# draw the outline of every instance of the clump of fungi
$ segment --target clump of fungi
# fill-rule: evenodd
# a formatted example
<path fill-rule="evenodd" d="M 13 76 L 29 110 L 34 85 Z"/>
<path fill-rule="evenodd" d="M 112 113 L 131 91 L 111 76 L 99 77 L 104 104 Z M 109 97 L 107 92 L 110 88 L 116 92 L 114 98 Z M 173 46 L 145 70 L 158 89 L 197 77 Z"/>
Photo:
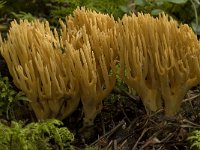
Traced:
<path fill-rule="evenodd" d="M 102 101 L 112 90 L 115 85 L 116 71 L 116 65 L 119 61 L 120 69 L 120 76 L 125 83 L 136 91 L 141 98 L 146 108 L 155 111 L 163 107 L 167 115 L 173 115 L 180 106 L 181 101 L 188 90 L 192 87 L 200 83 L 200 54 L 200 43 L 195 35 L 187 25 L 178 25 L 176 21 L 164 15 L 154 18 L 147 14 L 141 14 L 129 16 L 125 15 L 121 20 L 115 21 L 112 16 L 98 13 L 88 10 L 76 8 L 72 16 L 67 17 L 65 22 L 61 21 L 61 35 L 55 30 L 50 29 L 48 22 L 43 23 L 37 20 L 32 22 L 24 21 L 17 22 L 13 21 L 6 40 L 1 39 L 0 46 L 0 50 L 2 55 L 5 59 L 16 86 L 23 91 L 30 100 L 30 106 L 34 112 L 38 120 L 53 118 L 64 119 L 77 109 L 79 102 L 83 104 L 84 120 L 84 126 L 92 125 L 95 117 L 102 110 Z"/>
<path fill-rule="evenodd" d="M 19 25 L 15 20 L 11 25 L 7 40 L 1 43 L 1 54 L 5 59 L 7 63 L 11 75 L 12 75 L 14 83 L 17 87 L 23 91 L 30 100 L 30 106 L 33 110 L 38 120 L 54 117 L 64 118 L 74 111 L 78 105 L 80 100 L 79 85 L 78 81 L 76 79 L 76 75 L 73 63 L 70 57 L 62 53 L 61 48 L 62 46 L 59 42 L 59 38 L 56 31 L 53 33 L 50 29 L 48 23 L 43 23 L 36 21 L 30 23 L 27 21 L 20 21 Z"/>
<path fill-rule="evenodd" d="M 145 106 L 152 111 L 156 111 L 164 106 L 164 108 L 166 115 L 170 116 L 174 115 L 179 108 L 186 93 L 190 88 L 200 83 L 200 54 L 199 56 L 200 48 L 200 44 L 196 36 L 188 25 L 178 25 L 177 22 L 167 16 L 163 15 L 159 16 L 159 18 L 154 18 L 147 14 L 138 14 L 138 17 L 134 14 L 131 16 L 125 16 L 119 21 L 118 28 L 119 32 L 118 41 L 118 47 L 120 59 L 120 67 L 121 69 L 120 74 L 125 83 L 137 91 L 138 94 L 141 98 Z M 161 101 L 164 100 L 164 103 Z"/>

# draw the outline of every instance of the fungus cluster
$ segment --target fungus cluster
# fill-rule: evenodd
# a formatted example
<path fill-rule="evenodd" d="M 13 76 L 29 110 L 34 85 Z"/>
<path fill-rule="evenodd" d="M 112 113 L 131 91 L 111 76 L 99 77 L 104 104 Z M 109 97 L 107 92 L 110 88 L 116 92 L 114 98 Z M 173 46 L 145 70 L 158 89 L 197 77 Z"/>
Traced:
<path fill-rule="evenodd" d="M 76 80 L 73 63 L 68 56 L 62 55 L 61 47 L 58 36 L 56 31 L 53 33 L 50 29 L 48 23 L 42 23 L 37 21 L 30 23 L 27 21 L 20 21 L 19 25 L 15 20 L 11 25 L 7 40 L 1 43 L 1 54 L 5 59 L 7 63 L 11 75 L 12 75 L 15 85 L 25 93 L 30 100 L 31 109 L 32 108 L 36 115 L 37 119 L 44 119 L 54 117 L 64 118 L 74 111 L 79 104 L 80 98 L 78 90 L 79 88 L 79 84 L 77 80 Z M 69 97 L 71 99 L 68 102 Z M 62 61 L 65 59 L 65 62 Z"/>
<path fill-rule="evenodd" d="M 200 46 L 197 37 L 189 27 L 188 25 L 180 25 L 175 21 L 167 16 L 163 15 L 158 18 L 154 18 L 147 14 L 138 14 L 138 17 L 134 14 L 131 16 L 124 16 L 118 25 L 119 30 L 118 45 L 120 60 L 120 65 L 121 69 L 120 74 L 125 83 L 137 91 L 145 106 L 152 111 L 156 111 L 164 106 L 165 113 L 170 116 L 175 114 L 179 108 L 182 100 L 189 89 L 200 82 L 200 54 L 199 56 Z"/>
<path fill-rule="evenodd" d="M 158 18 L 154 18 L 149 15 L 145 15 L 141 14 L 129 16 L 124 16 L 121 20 L 115 21 L 113 17 L 87 10 L 83 8 L 75 10 L 72 16 L 66 17 L 66 22 L 60 21 L 61 27 L 61 35 L 55 30 L 51 30 L 48 24 L 37 21 L 32 22 L 24 21 L 17 22 L 13 21 L 6 40 L 1 40 L 0 49 L 2 55 L 5 59 L 16 86 L 23 91 L 31 101 L 30 106 L 35 113 L 38 120 L 55 117 L 54 118 L 63 119 L 70 115 L 77 108 L 80 100 L 83 106 L 84 118 L 84 126 L 91 125 L 95 117 L 102 110 L 102 101 L 112 90 L 115 84 L 116 70 L 116 65 L 119 61 L 120 69 L 120 76 L 126 84 L 136 90 L 143 102 L 146 108 L 155 111 L 163 107 L 167 115 L 172 115 L 177 111 L 186 92 L 192 87 L 200 83 L 200 57 L 199 53 L 200 49 L 200 44 L 196 36 L 187 25 L 178 25 L 177 22 L 164 15 Z"/>

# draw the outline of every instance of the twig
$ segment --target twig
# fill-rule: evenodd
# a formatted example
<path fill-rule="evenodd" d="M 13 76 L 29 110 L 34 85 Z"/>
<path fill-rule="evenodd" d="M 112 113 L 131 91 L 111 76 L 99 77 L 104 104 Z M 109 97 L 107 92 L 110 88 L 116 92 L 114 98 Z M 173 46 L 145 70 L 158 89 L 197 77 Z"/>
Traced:
<path fill-rule="evenodd" d="M 122 148 L 127 142 L 127 138 L 126 141 L 125 139 L 119 147 L 119 149 L 123 149 Z"/>
<path fill-rule="evenodd" d="M 134 119 L 130 124 L 127 129 L 128 130 L 130 130 L 138 121 L 139 120 L 138 117 Z"/>
<path fill-rule="evenodd" d="M 73 146 L 75 150 L 83 150 L 81 148 L 74 146 Z"/>
<path fill-rule="evenodd" d="M 108 150 L 113 143 L 113 141 L 112 139 L 109 143 L 103 150 Z"/>
<path fill-rule="evenodd" d="M 144 148 L 151 144 L 153 145 L 156 144 L 160 144 L 160 140 L 155 137 L 153 138 L 152 138 L 148 140 L 147 141 L 139 150 L 141 150 L 146 149 Z"/>
<path fill-rule="evenodd" d="M 156 150 L 162 150 L 163 148 L 163 146 L 161 146 Z"/>
<path fill-rule="evenodd" d="M 101 113 L 101 122 L 103 131 L 103 135 L 106 133 L 105 128 L 105 127 L 104 123 L 103 118 Z"/>
<path fill-rule="evenodd" d="M 114 143 L 114 150 L 118 150 L 117 144 L 117 140 L 115 138 Z"/>
<path fill-rule="evenodd" d="M 147 131 L 153 127 L 149 127 L 151 128 L 145 128 L 140 136 L 136 142 L 133 148 L 132 149 L 132 150 L 136 150 L 136 148 L 139 142 Z"/>
<path fill-rule="evenodd" d="M 122 96 L 127 96 L 134 100 L 136 102 L 137 102 L 137 98 L 135 95 L 135 97 L 130 94 L 130 93 L 125 90 L 122 90 L 116 87 L 114 87 L 113 92 L 117 94 L 124 95 Z"/>
<path fill-rule="evenodd" d="M 182 121 L 190 124 L 194 126 L 192 127 L 196 127 L 200 128 L 200 125 L 194 123 L 186 119 L 182 119 L 184 120 Z"/>
<path fill-rule="evenodd" d="M 166 137 L 162 139 L 160 143 L 164 143 L 166 141 L 170 139 L 174 136 L 172 133 L 169 133 Z"/>
<path fill-rule="evenodd" d="M 182 102 L 185 102 L 190 101 L 198 97 L 200 97 L 200 94 L 198 94 L 196 95 L 183 100 Z"/>
<path fill-rule="evenodd" d="M 126 119 L 127 119 L 128 123 L 132 123 L 131 122 L 127 115 L 122 107 L 121 108 L 122 112 Z"/>
<path fill-rule="evenodd" d="M 162 130 L 158 130 L 158 131 L 154 133 L 151 137 L 149 137 L 147 141 L 140 149 L 142 149 L 142 150 L 147 146 L 150 144 L 157 144 L 162 142 L 156 137 L 162 132 Z M 153 128 L 153 127 L 152 126 L 152 128 Z"/>
<path fill-rule="evenodd" d="M 186 119 L 183 119 L 182 122 L 182 124 L 178 123 L 169 123 L 167 124 L 171 124 L 171 125 L 180 127 L 185 128 L 200 128 L 200 125 L 194 123 Z"/>
<path fill-rule="evenodd" d="M 107 139 L 112 135 L 114 135 L 112 134 L 116 132 L 114 131 L 117 131 L 122 125 L 126 123 L 123 119 L 122 121 L 119 122 L 117 126 L 116 126 L 108 132 L 100 137 L 100 138 L 95 141 L 91 144 L 89 145 L 91 146 L 95 145 L 98 141 L 104 138 L 108 138 Z"/>

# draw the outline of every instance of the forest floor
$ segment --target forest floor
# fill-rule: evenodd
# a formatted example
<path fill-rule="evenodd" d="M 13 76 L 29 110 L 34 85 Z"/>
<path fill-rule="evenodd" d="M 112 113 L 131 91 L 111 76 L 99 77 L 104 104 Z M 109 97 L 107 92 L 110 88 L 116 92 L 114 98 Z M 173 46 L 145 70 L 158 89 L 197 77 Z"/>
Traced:
<path fill-rule="evenodd" d="M 94 147 L 105 150 L 109 149 L 116 150 L 148 150 L 152 149 L 159 150 L 185 150 L 190 149 L 190 144 L 187 139 L 190 131 L 200 128 L 200 97 L 199 90 L 197 87 L 196 89 L 190 90 L 185 97 L 182 103 L 181 109 L 177 115 L 170 118 L 164 116 L 164 111 L 162 110 L 153 113 L 151 112 L 146 112 L 141 100 L 138 96 L 133 96 L 127 92 L 122 90 L 116 89 L 110 95 L 104 102 L 104 106 L 102 111 L 96 118 L 93 126 L 83 133 L 78 132 L 81 126 L 81 115 L 80 110 L 76 112 L 70 117 L 63 121 L 67 126 L 75 135 L 75 139 L 74 145 L 77 150 L 83 149 L 86 145 L 90 147 Z"/>

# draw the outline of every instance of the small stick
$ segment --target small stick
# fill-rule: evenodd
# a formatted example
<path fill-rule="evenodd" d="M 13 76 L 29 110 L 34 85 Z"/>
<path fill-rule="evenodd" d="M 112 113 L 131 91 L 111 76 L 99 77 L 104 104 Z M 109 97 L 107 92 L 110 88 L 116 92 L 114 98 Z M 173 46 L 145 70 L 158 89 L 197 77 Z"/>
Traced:
<path fill-rule="evenodd" d="M 196 95 L 183 100 L 182 102 L 185 102 L 190 101 L 200 96 L 200 94 L 198 94 Z"/>
<path fill-rule="evenodd" d="M 103 150 L 108 150 L 113 143 L 113 141 L 112 139 L 109 143 Z"/>
<path fill-rule="evenodd" d="M 117 144 L 117 140 L 115 138 L 114 143 L 114 150 L 118 150 Z"/>
<path fill-rule="evenodd" d="M 101 122 L 103 131 L 103 135 L 106 133 L 105 128 L 105 127 L 102 114 L 101 115 Z"/>
<path fill-rule="evenodd" d="M 99 140 L 105 138 L 109 138 L 114 132 L 115 134 L 115 130 L 116 132 L 122 125 L 126 123 L 124 120 L 123 120 L 119 122 L 117 126 L 116 126 L 108 132 L 100 137 L 100 138 L 95 141 L 91 144 L 89 145 L 91 146 L 96 144 Z"/>
<path fill-rule="evenodd" d="M 136 150 L 136 148 L 139 142 L 147 131 L 153 127 L 148 128 L 144 129 L 142 133 L 136 142 L 133 148 L 132 149 L 132 150 Z"/>

